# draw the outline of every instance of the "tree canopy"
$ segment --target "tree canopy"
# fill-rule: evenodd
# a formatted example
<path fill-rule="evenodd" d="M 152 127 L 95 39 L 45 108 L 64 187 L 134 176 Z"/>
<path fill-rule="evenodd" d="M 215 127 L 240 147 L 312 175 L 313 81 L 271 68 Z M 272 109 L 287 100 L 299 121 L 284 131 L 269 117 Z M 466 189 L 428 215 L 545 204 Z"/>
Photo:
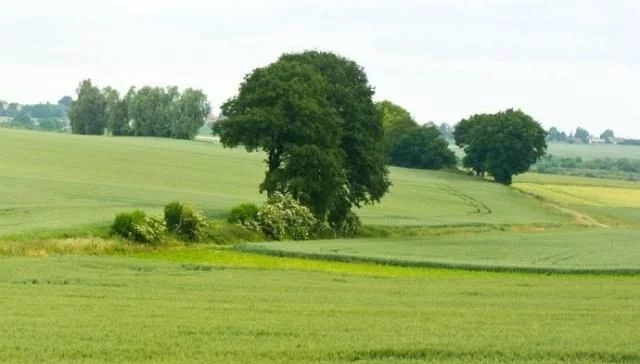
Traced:
<path fill-rule="evenodd" d="M 575 132 L 574 137 L 582 141 L 583 143 L 588 144 L 590 140 L 590 136 L 591 134 L 585 129 L 581 127 L 578 127 Z"/>
<path fill-rule="evenodd" d="M 559 142 L 563 142 L 567 140 L 567 136 L 565 132 L 561 132 L 558 128 L 554 127 L 551 127 L 548 132 L 547 135 L 547 139 L 548 141 Z"/>
<path fill-rule="evenodd" d="M 83 80 L 80 84 L 77 90 L 77 100 L 71 106 L 69 110 L 68 115 L 71 125 L 72 133 L 77 134 L 82 134 L 103 135 L 107 126 L 106 113 L 106 100 L 100 89 L 92 84 L 91 80 Z"/>
<path fill-rule="evenodd" d="M 612 143 L 614 138 L 615 138 L 615 135 L 612 129 L 606 129 L 600 136 L 600 138 L 604 140 L 608 143 Z"/>
<path fill-rule="evenodd" d="M 496 114 L 479 114 L 463 120 L 457 124 L 454 133 L 456 144 L 463 148 L 466 154 L 463 160 L 463 165 L 481 175 L 487 172 L 493 176 L 496 181 L 507 185 L 511 184 L 513 176 L 525 172 L 546 153 L 546 133 L 539 123 L 522 111 L 510 109 Z"/>
<path fill-rule="evenodd" d="M 376 102 L 376 107 L 382 118 L 384 130 L 384 140 L 385 150 L 388 160 L 391 165 L 409 168 L 428 169 L 439 169 L 452 166 L 456 164 L 455 154 L 448 148 L 448 143 L 442 136 L 437 126 L 431 125 L 419 126 L 408 111 L 400 106 L 387 100 Z"/>
<path fill-rule="evenodd" d="M 259 189 L 271 195 L 276 192 L 289 193 L 311 209 L 318 218 L 329 223 L 335 229 L 341 229 L 353 207 L 379 202 L 390 186 L 383 147 L 384 134 L 381 117 L 372 100 L 374 91 L 361 67 L 353 61 L 329 52 L 308 51 L 301 53 L 284 54 L 275 63 L 256 69 L 245 77 L 237 95 L 226 102 L 221 107 L 224 118 L 214 125 L 214 132 L 219 135 L 224 147 L 235 147 L 242 144 L 248 151 L 263 150 L 267 155 L 267 173 Z"/>

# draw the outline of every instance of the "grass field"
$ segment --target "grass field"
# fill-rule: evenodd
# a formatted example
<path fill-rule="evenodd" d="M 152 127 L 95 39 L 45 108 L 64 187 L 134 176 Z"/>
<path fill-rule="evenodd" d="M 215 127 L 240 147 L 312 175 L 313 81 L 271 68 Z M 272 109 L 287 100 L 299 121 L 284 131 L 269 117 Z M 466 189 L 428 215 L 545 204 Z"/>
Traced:
<path fill-rule="evenodd" d="M 552 143 L 549 143 L 548 149 L 548 153 L 552 154 L 559 157 L 580 157 L 586 160 L 600 158 L 619 158 L 640 159 L 640 147 L 636 146 L 608 144 L 594 144 L 590 145 L 582 144 Z"/>
<path fill-rule="evenodd" d="M 419 363 L 424 362 L 445 363 L 634 363 L 640 360 L 638 320 L 640 281 L 628 278 L 568 277 L 435 271 L 430 278 L 386 278 L 324 273 L 242 269 L 216 269 L 208 266 L 105 257 L 60 257 L 56 258 L 15 258 L 2 260 L 0 267 L 0 323 L 3 334 L 0 340 L 0 362 L 114 362 L 301 363 Z"/>
<path fill-rule="evenodd" d="M 216 143 L 162 139 L 94 137 L 0 129 L 0 213 L 0 362 L 291 363 L 640 363 L 640 278 L 640 244 L 640 184 L 623 181 L 529 174 L 518 177 L 513 188 L 456 173 L 391 168 L 393 188 L 382 204 L 359 211 L 372 238 L 302 242 L 256 243 L 227 248 L 211 244 L 144 247 L 109 238 L 103 230 L 117 212 L 139 208 L 158 213 L 167 202 L 186 199 L 214 218 L 221 218 L 236 203 L 264 200 L 256 189 L 264 174 L 263 155 L 225 149 Z"/>
<path fill-rule="evenodd" d="M 211 216 L 222 216 L 234 205 L 247 201 L 260 202 L 264 198 L 257 191 L 264 174 L 263 156 L 258 153 L 250 154 L 241 149 L 223 149 L 219 144 L 164 139 L 96 137 L 9 130 L 0 130 L 0 153 L 11 157 L 0 160 L 0 185 L 4 187 L 0 199 L 0 234 L 109 224 L 116 212 L 138 208 L 158 213 L 165 204 L 174 200 L 190 201 Z M 363 209 L 360 213 L 366 223 L 392 225 L 446 225 L 560 223 L 567 220 L 565 216 L 514 190 L 490 182 L 479 182 L 476 178 L 445 172 L 431 172 L 392 168 L 393 188 L 380 205 Z"/>
<path fill-rule="evenodd" d="M 640 227 L 640 183 L 635 182 L 598 179 L 564 177 L 560 176 L 527 175 L 517 179 L 514 187 L 528 193 L 534 194 L 548 201 L 568 207 L 594 217 L 599 221 L 611 226 L 634 227 Z"/>
<path fill-rule="evenodd" d="M 640 273 L 640 247 L 636 241 L 639 235 L 636 230 L 583 229 L 572 231 L 512 232 L 473 234 L 460 234 L 399 239 L 370 239 L 248 244 L 242 248 L 256 252 L 263 252 L 267 254 L 347 261 L 367 261 L 397 265 L 494 270 L 580 272 L 627 272 Z"/>

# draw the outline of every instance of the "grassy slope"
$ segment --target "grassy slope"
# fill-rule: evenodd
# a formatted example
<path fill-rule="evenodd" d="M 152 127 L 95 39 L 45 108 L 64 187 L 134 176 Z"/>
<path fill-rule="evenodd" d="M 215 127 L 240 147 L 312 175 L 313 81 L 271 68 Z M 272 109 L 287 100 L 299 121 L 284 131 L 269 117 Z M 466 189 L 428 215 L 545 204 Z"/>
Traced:
<path fill-rule="evenodd" d="M 263 177 L 264 169 L 261 153 L 248 154 L 242 149 L 227 150 L 217 144 L 163 139 L 96 137 L 8 130 L 1 129 L 0 134 L 0 154 L 8 156 L 0 161 L 0 185 L 4 188 L 0 198 L 0 234 L 41 229 L 64 229 L 94 224 L 107 224 L 118 211 L 140 208 L 159 213 L 163 205 L 173 200 L 191 201 L 211 216 L 221 216 L 233 205 L 247 201 L 259 202 L 263 199 L 257 187 Z M 392 169 L 393 188 L 381 205 L 361 210 L 365 223 L 403 225 L 500 224 L 555 223 L 565 219 L 562 215 L 509 188 L 452 173 Z"/>
<path fill-rule="evenodd" d="M 434 275 L 430 278 L 378 278 L 320 273 L 224 269 L 102 257 L 64 257 L 60 258 L 15 258 L 1 261 L 0 270 L 0 325 L 4 334 L 0 339 L 0 362 L 152 362 L 297 363 L 301 362 L 336 363 L 356 361 L 364 363 L 412 363 L 427 362 L 468 363 L 561 363 L 631 363 L 640 361 L 638 321 L 640 283 L 637 279 L 468 273 Z"/>

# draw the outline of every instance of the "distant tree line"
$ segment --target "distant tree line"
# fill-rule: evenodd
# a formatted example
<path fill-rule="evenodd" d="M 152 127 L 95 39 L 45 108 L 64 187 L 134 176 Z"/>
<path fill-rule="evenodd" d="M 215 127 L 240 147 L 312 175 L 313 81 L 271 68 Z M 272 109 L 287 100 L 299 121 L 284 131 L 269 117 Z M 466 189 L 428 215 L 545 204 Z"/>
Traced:
<path fill-rule="evenodd" d="M 618 158 L 599 158 L 586 160 L 580 157 L 558 157 L 550 154 L 541 158 L 536 164 L 532 166 L 531 170 L 538 173 L 568 175 L 595 177 L 620 178 L 634 180 L 640 179 L 640 159 Z"/>
<path fill-rule="evenodd" d="M 112 135 L 119 136 L 145 136 L 164 137 L 180 139 L 193 139 L 211 111 L 210 105 L 205 94 L 201 91 L 189 88 L 181 92 L 176 86 L 165 87 L 167 88 L 146 86 L 139 89 L 131 87 L 126 94 L 122 95 L 116 90 L 110 87 L 101 89 L 92 84 L 91 80 L 83 80 L 77 90 L 77 99 L 72 103 L 68 114 L 71 125 L 72 133 L 77 134 L 103 135 L 105 131 Z"/>
<path fill-rule="evenodd" d="M 8 102 L 0 101 L 0 117 L 11 118 L 6 122 L 0 125 L 4 127 L 50 131 L 60 131 L 66 126 L 66 106 L 60 103 L 56 104 L 47 103 L 29 104 L 22 105 L 14 102 L 10 103 Z"/>
<path fill-rule="evenodd" d="M 579 143 L 590 144 L 595 142 L 599 143 L 614 144 L 634 144 L 627 142 L 627 139 L 616 138 L 613 130 L 607 129 L 600 134 L 599 137 L 594 136 L 586 129 L 578 126 L 575 131 L 568 134 L 566 132 L 562 131 L 555 127 L 551 127 L 548 131 L 547 137 L 547 141 L 554 142 Z"/>
<path fill-rule="evenodd" d="M 381 116 L 384 130 L 384 145 L 388 163 L 394 166 L 423 169 L 438 169 L 456 166 L 457 162 L 454 152 L 449 149 L 449 143 L 442 134 L 440 130 L 451 131 L 446 123 L 439 128 L 432 124 L 420 125 L 415 121 L 407 110 L 389 101 L 376 102 L 376 107 Z"/>

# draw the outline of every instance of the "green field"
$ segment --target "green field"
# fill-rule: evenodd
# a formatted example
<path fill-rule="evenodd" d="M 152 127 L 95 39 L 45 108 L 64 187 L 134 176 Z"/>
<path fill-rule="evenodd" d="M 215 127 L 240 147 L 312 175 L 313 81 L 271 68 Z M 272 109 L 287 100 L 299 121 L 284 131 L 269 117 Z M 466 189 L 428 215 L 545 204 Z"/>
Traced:
<path fill-rule="evenodd" d="M 432 267 L 448 267 L 474 269 L 530 271 L 589 272 L 603 272 L 612 271 L 640 273 L 640 250 L 637 239 L 640 235 L 637 230 L 584 229 L 575 231 L 511 232 L 474 234 L 460 234 L 399 239 L 371 239 L 268 243 L 247 245 L 242 248 L 253 251 L 277 255 L 343 260 L 369 261 L 385 264 Z"/>
<path fill-rule="evenodd" d="M 517 177 L 512 188 L 457 173 L 391 168 L 392 188 L 381 204 L 360 210 L 368 238 L 296 242 L 266 242 L 223 247 L 206 242 L 196 245 L 169 244 L 158 247 L 138 246 L 106 236 L 106 228 L 117 212 L 140 208 L 156 214 L 172 200 L 188 200 L 216 221 L 237 203 L 263 201 L 257 187 L 264 175 L 263 154 L 224 149 L 217 143 L 164 139 L 96 137 L 0 129 L 0 333 L 0 362 L 293 363 L 640 363 L 640 278 L 640 184 L 624 181 L 530 174 Z"/>
<path fill-rule="evenodd" d="M 234 205 L 247 201 L 260 202 L 264 198 L 257 191 L 264 174 L 263 156 L 258 153 L 250 154 L 241 149 L 223 149 L 219 144 L 164 139 L 96 137 L 9 130 L 0 130 L 0 154 L 11 157 L 0 160 L 0 184 L 4 190 L 0 198 L 0 234 L 108 224 L 117 212 L 139 208 L 158 213 L 165 204 L 174 200 L 190 201 L 211 217 L 222 216 Z M 365 223 L 391 225 L 440 225 L 556 223 L 566 221 L 565 216 L 512 189 L 489 182 L 480 182 L 476 178 L 445 172 L 432 172 L 392 168 L 393 187 L 382 204 L 360 211 Z"/>
<path fill-rule="evenodd" d="M 640 361 L 638 320 L 640 281 L 628 278 L 564 277 L 436 271 L 424 278 L 386 278 L 324 273 L 242 269 L 212 269 L 207 266 L 100 257 L 62 257 L 58 258 L 15 258 L 2 260 L 0 267 L 0 324 L 4 334 L 0 340 L 0 362 L 104 362 L 301 363 L 414 363 L 431 362 L 454 363 L 632 363 Z"/>
<path fill-rule="evenodd" d="M 549 143 L 548 148 L 548 153 L 558 157 L 580 157 L 586 160 L 600 158 L 619 158 L 640 159 L 640 147 L 628 145 L 602 144 L 579 144 L 557 143 Z"/>

